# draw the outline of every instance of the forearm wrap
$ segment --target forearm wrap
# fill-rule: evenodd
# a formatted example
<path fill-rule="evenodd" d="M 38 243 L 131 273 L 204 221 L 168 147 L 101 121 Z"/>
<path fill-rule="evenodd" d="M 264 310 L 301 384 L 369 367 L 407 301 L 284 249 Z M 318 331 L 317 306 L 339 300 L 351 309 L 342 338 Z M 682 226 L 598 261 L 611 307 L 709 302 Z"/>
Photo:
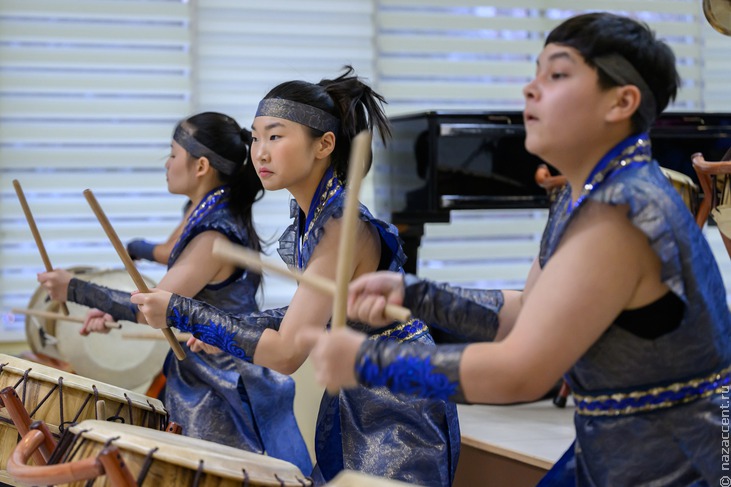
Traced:
<path fill-rule="evenodd" d="M 504 302 L 503 292 L 498 290 L 463 289 L 420 279 L 412 275 L 407 274 L 404 278 L 405 291 L 404 304 L 412 310 L 412 314 L 431 325 L 468 341 L 491 341 L 495 338 L 499 325 L 499 314 Z"/>
<path fill-rule="evenodd" d="M 385 386 L 394 393 L 402 393 L 425 398 L 464 403 L 466 402 L 460 386 L 459 377 L 460 359 L 467 344 L 451 345 L 444 345 L 436 347 L 415 343 L 402 343 L 389 339 L 378 339 L 376 340 L 365 340 L 357 353 L 355 371 L 357 380 L 363 385 L 369 387 Z"/>
<path fill-rule="evenodd" d="M 69 283 L 67 293 L 67 300 L 79 304 L 87 306 L 91 308 L 96 308 L 109 314 L 117 321 L 124 320 L 136 322 L 137 306 L 131 303 L 130 299 L 131 293 L 112 289 L 82 280 L 76 278 L 72 278 Z"/>
<path fill-rule="evenodd" d="M 155 260 L 154 255 L 154 251 L 156 244 L 145 240 L 137 239 L 128 243 L 126 248 L 128 253 L 133 260 L 144 259 L 154 262 Z"/>
<path fill-rule="evenodd" d="M 203 302 L 173 294 L 170 300 L 167 311 L 167 325 L 192 334 L 197 338 L 208 344 L 216 347 L 238 358 L 251 362 L 260 338 L 265 329 L 269 328 L 278 330 L 287 308 L 272 309 L 245 315 L 238 315 L 224 312 L 215 307 Z"/>

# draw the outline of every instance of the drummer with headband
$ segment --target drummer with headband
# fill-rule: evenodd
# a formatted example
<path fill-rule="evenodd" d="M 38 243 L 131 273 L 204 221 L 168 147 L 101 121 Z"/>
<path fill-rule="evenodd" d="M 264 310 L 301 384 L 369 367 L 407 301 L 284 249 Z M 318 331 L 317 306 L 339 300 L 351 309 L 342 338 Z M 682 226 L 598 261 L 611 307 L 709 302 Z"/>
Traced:
<path fill-rule="evenodd" d="M 168 270 L 157 287 L 194 298 L 226 311 L 239 314 L 257 311 L 256 294 L 261 277 L 221 262 L 212 256 L 211 250 L 215 241 L 223 239 L 260 251 L 261 244 L 252 222 L 252 204 L 263 195 L 263 189 L 252 164 L 247 162 L 251 134 L 232 118 L 220 113 L 208 112 L 192 116 L 180 122 L 174 131 L 170 154 L 165 165 L 169 192 L 189 197 L 193 207 L 168 260 Z M 216 350 L 208 350 L 212 353 L 188 353 L 184 360 L 178 361 L 170 351 L 164 366 L 166 385 L 163 399 L 171 420 L 183 426 L 183 434 L 286 460 L 296 465 L 304 472 L 311 470 L 311 461 L 293 414 L 294 383 L 291 378 Z M 84 330 L 106 331 L 102 321 L 111 319 L 145 322 L 145 317 L 131 301 L 129 293 L 111 289 L 74 278 L 67 271 L 55 270 L 39 275 L 39 280 L 56 301 L 68 300 L 97 309 L 89 312 Z M 194 338 L 187 343 L 195 350 L 199 350 Z"/>
<path fill-rule="evenodd" d="M 545 478 L 542 485 L 620 486 L 641 485 L 717 485 L 722 484 L 722 434 L 727 428 L 731 366 L 731 323 L 724 285 L 711 249 L 687 208 L 652 157 L 648 130 L 655 117 L 673 100 L 680 83 L 672 51 L 642 23 L 609 13 L 591 13 L 567 19 L 550 33 L 539 56 L 535 78 L 524 88 L 526 149 L 559 169 L 569 182 L 552 207 L 537 257 L 522 292 L 465 290 L 393 273 L 368 274 L 350 284 L 349 316 L 383 326 L 384 303 L 405 304 L 416 315 L 474 340 L 492 342 L 429 347 L 370 339 L 349 329 L 323 335 L 313 353 L 319 380 L 332 391 L 362 385 L 426 397 L 440 397 L 458 402 L 494 404 L 536 400 L 548 391 L 564 373 L 574 393 L 576 442 Z"/>
<path fill-rule="evenodd" d="M 312 83 L 303 81 L 285 82 L 272 89 L 259 104 L 253 126 L 252 159 L 266 190 L 288 189 L 294 198 L 290 209 L 294 222 L 280 238 L 278 251 L 283 260 L 306 274 L 334 278 L 342 223 L 348 162 L 354 137 L 361 131 L 378 129 L 384 140 L 391 134 L 381 103 L 383 99 L 355 75 L 348 66 L 339 78 Z M 323 397 L 317 423 L 315 445 L 317 464 L 313 477 L 330 481 L 340 470 L 349 469 L 426 486 L 448 486 L 452 483 L 460 444 L 455 406 L 439 399 L 404 398 L 389 392 L 360 388 Z M 291 374 L 306 360 L 317 336 L 327 327 L 333 308 L 332 298 L 301 285 L 296 291 L 288 308 L 240 316 L 225 314 L 206 304 L 174 294 L 160 292 L 134 296 L 132 301 L 140 303 L 149 323 L 156 327 L 168 325 L 186 331 L 243 359 Z M 405 257 L 395 227 L 376 219 L 361 204 L 356 232 L 359 247 L 353 267 L 354 276 L 380 269 L 401 272 Z M 434 343 L 425 324 L 416 320 L 405 323 L 392 323 L 386 329 L 374 331 L 372 339 L 382 338 L 400 342 L 417 342 L 432 348 Z"/>

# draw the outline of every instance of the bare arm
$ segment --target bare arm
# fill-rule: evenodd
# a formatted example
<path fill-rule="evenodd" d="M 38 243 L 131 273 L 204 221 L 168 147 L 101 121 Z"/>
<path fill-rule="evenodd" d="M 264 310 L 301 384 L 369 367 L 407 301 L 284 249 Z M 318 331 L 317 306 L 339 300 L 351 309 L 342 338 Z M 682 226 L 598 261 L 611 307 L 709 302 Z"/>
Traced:
<path fill-rule="evenodd" d="M 645 236 L 628 221 L 625 208 L 591 204 L 573 223 L 560 247 L 527 290 L 521 310 L 514 327 L 502 342 L 475 344 L 465 350 L 461 363 L 460 378 L 467 401 L 482 403 L 502 403 L 535 399 L 544 393 L 595 343 L 623 309 L 645 305 L 661 296 L 667 289 L 660 280 L 660 262 L 650 247 Z"/>
<path fill-rule="evenodd" d="M 294 372 L 302 364 L 309 354 L 319 333 L 324 330 L 332 315 L 332 298 L 312 289 L 307 286 L 299 286 L 294 295 L 278 331 L 271 329 L 264 330 L 254 355 L 254 363 L 288 374 Z M 317 275 L 331 279 L 335 278 L 336 266 L 340 236 L 341 219 L 331 219 L 326 225 L 324 235 L 316 247 L 304 273 Z M 359 221 L 356 239 L 359 250 L 354 268 L 356 274 L 376 269 L 380 255 L 380 244 L 369 225 Z"/>
<path fill-rule="evenodd" d="M 542 270 L 535 265 L 523 294 L 509 298 L 510 313 L 515 314 L 514 324 L 501 341 L 468 345 L 460 355 L 449 346 L 430 349 L 413 344 L 378 346 L 379 342 L 364 342 L 365 335 L 337 332 L 321 337 L 313 355 L 319 379 L 331 391 L 356 384 L 354 368 L 357 354 L 363 352 L 370 369 L 357 369 L 368 374 L 359 378 L 366 383 L 378 383 L 397 371 L 401 359 L 424 360 L 461 390 L 450 392 L 456 398 L 478 403 L 506 403 L 536 399 L 550 389 L 561 375 L 598 340 L 622 310 L 643 306 L 656 300 L 668 290 L 660 278 L 661 264 L 645 236 L 626 219 L 626 208 L 588 203 L 566 234 L 560 247 Z"/>

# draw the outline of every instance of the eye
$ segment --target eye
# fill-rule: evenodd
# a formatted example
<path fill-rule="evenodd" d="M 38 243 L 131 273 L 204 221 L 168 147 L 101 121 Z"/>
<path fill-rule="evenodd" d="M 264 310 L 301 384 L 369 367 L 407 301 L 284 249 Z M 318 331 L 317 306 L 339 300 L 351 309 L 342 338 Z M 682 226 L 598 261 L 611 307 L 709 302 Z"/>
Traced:
<path fill-rule="evenodd" d="M 276 140 L 282 137 L 279 135 L 271 135 L 270 138 L 270 140 Z"/>
<path fill-rule="evenodd" d="M 562 72 L 554 72 L 550 74 L 551 79 L 555 80 L 562 79 L 567 77 L 567 74 Z"/>

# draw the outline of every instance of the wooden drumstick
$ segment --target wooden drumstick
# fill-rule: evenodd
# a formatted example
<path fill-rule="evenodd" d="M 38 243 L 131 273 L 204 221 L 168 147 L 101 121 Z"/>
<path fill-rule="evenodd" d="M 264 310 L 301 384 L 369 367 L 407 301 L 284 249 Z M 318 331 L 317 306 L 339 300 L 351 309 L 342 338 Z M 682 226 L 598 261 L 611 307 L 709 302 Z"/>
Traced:
<path fill-rule="evenodd" d="M 145 293 L 150 293 L 149 289 L 134 264 L 125 248 L 92 192 L 90 189 L 86 189 L 83 193 L 101 225 L 125 266 L 127 271 L 140 292 Z M 167 327 L 161 329 L 177 359 L 181 360 L 185 359 L 186 354 L 170 329 Z"/>
<path fill-rule="evenodd" d="M 371 137 L 369 131 L 362 131 L 353 138 L 349 162 L 346 187 L 347 188 L 345 206 L 343 212 L 337 263 L 336 271 L 335 292 L 333 299 L 333 312 L 331 323 L 333 329 L 346 327 L 346 319 L 348 286 L 353 274 L 353 261 L 356 225 L 358 220 L 360 187 L 364 174 L 364 169 L 371 150 Z"/>
<path fill-rule="evenodd" d="M 158 340 L 165 339 L 165 337 L 157 333 L 131 332 L 122 332 L 122 338 L 125 339 L 152 340 Z M 176 333 L 175 335 L 176 339 L 180 342 L 187 342 L 193 335 L 190 333 Z"/>
<path fill-rule="evenodd" d="M 12 308 L 10 312 L 21 314 L 60 321 L 65 321 L 83 324 L 86 320 L 80 317 L 50 312 L 42 310 Z M 104 321 L 104 327 L 111 329 L 118 329 L 123 327 L 120 323 L 113 321 Z"/>
<path fill-rule="evenodd" d="M 25 216 L 38 249 L 46 271 L 49 272 L 53 270 L 53 268 L 47 253 L 43 242 L 33 216 L 30 209 L 21 186 L 18 180 L 14 179 L 12 182 L 16 193 Z M 61 309 L 65 315 L 70 315 L 66 303 L 61 302 L 60 305 Z"/>
<path fill-rule="evenodd" d="M 219 238 L 213 243 L 212 254 L 227 261 L 237 264 L 254 272 L 261 273 L 265 270 L 293 279 L 318 291 L 331 296 L 335 295 L 336 286 L 333 280 L 317 275 L 306 275 L 300 271 L 263 261 L 258 253 L 250 249 Z M 411 315 L 410 310 L 402 306 L 386 304 L 385 315 L 394 320 L 407 321 Z"/>

